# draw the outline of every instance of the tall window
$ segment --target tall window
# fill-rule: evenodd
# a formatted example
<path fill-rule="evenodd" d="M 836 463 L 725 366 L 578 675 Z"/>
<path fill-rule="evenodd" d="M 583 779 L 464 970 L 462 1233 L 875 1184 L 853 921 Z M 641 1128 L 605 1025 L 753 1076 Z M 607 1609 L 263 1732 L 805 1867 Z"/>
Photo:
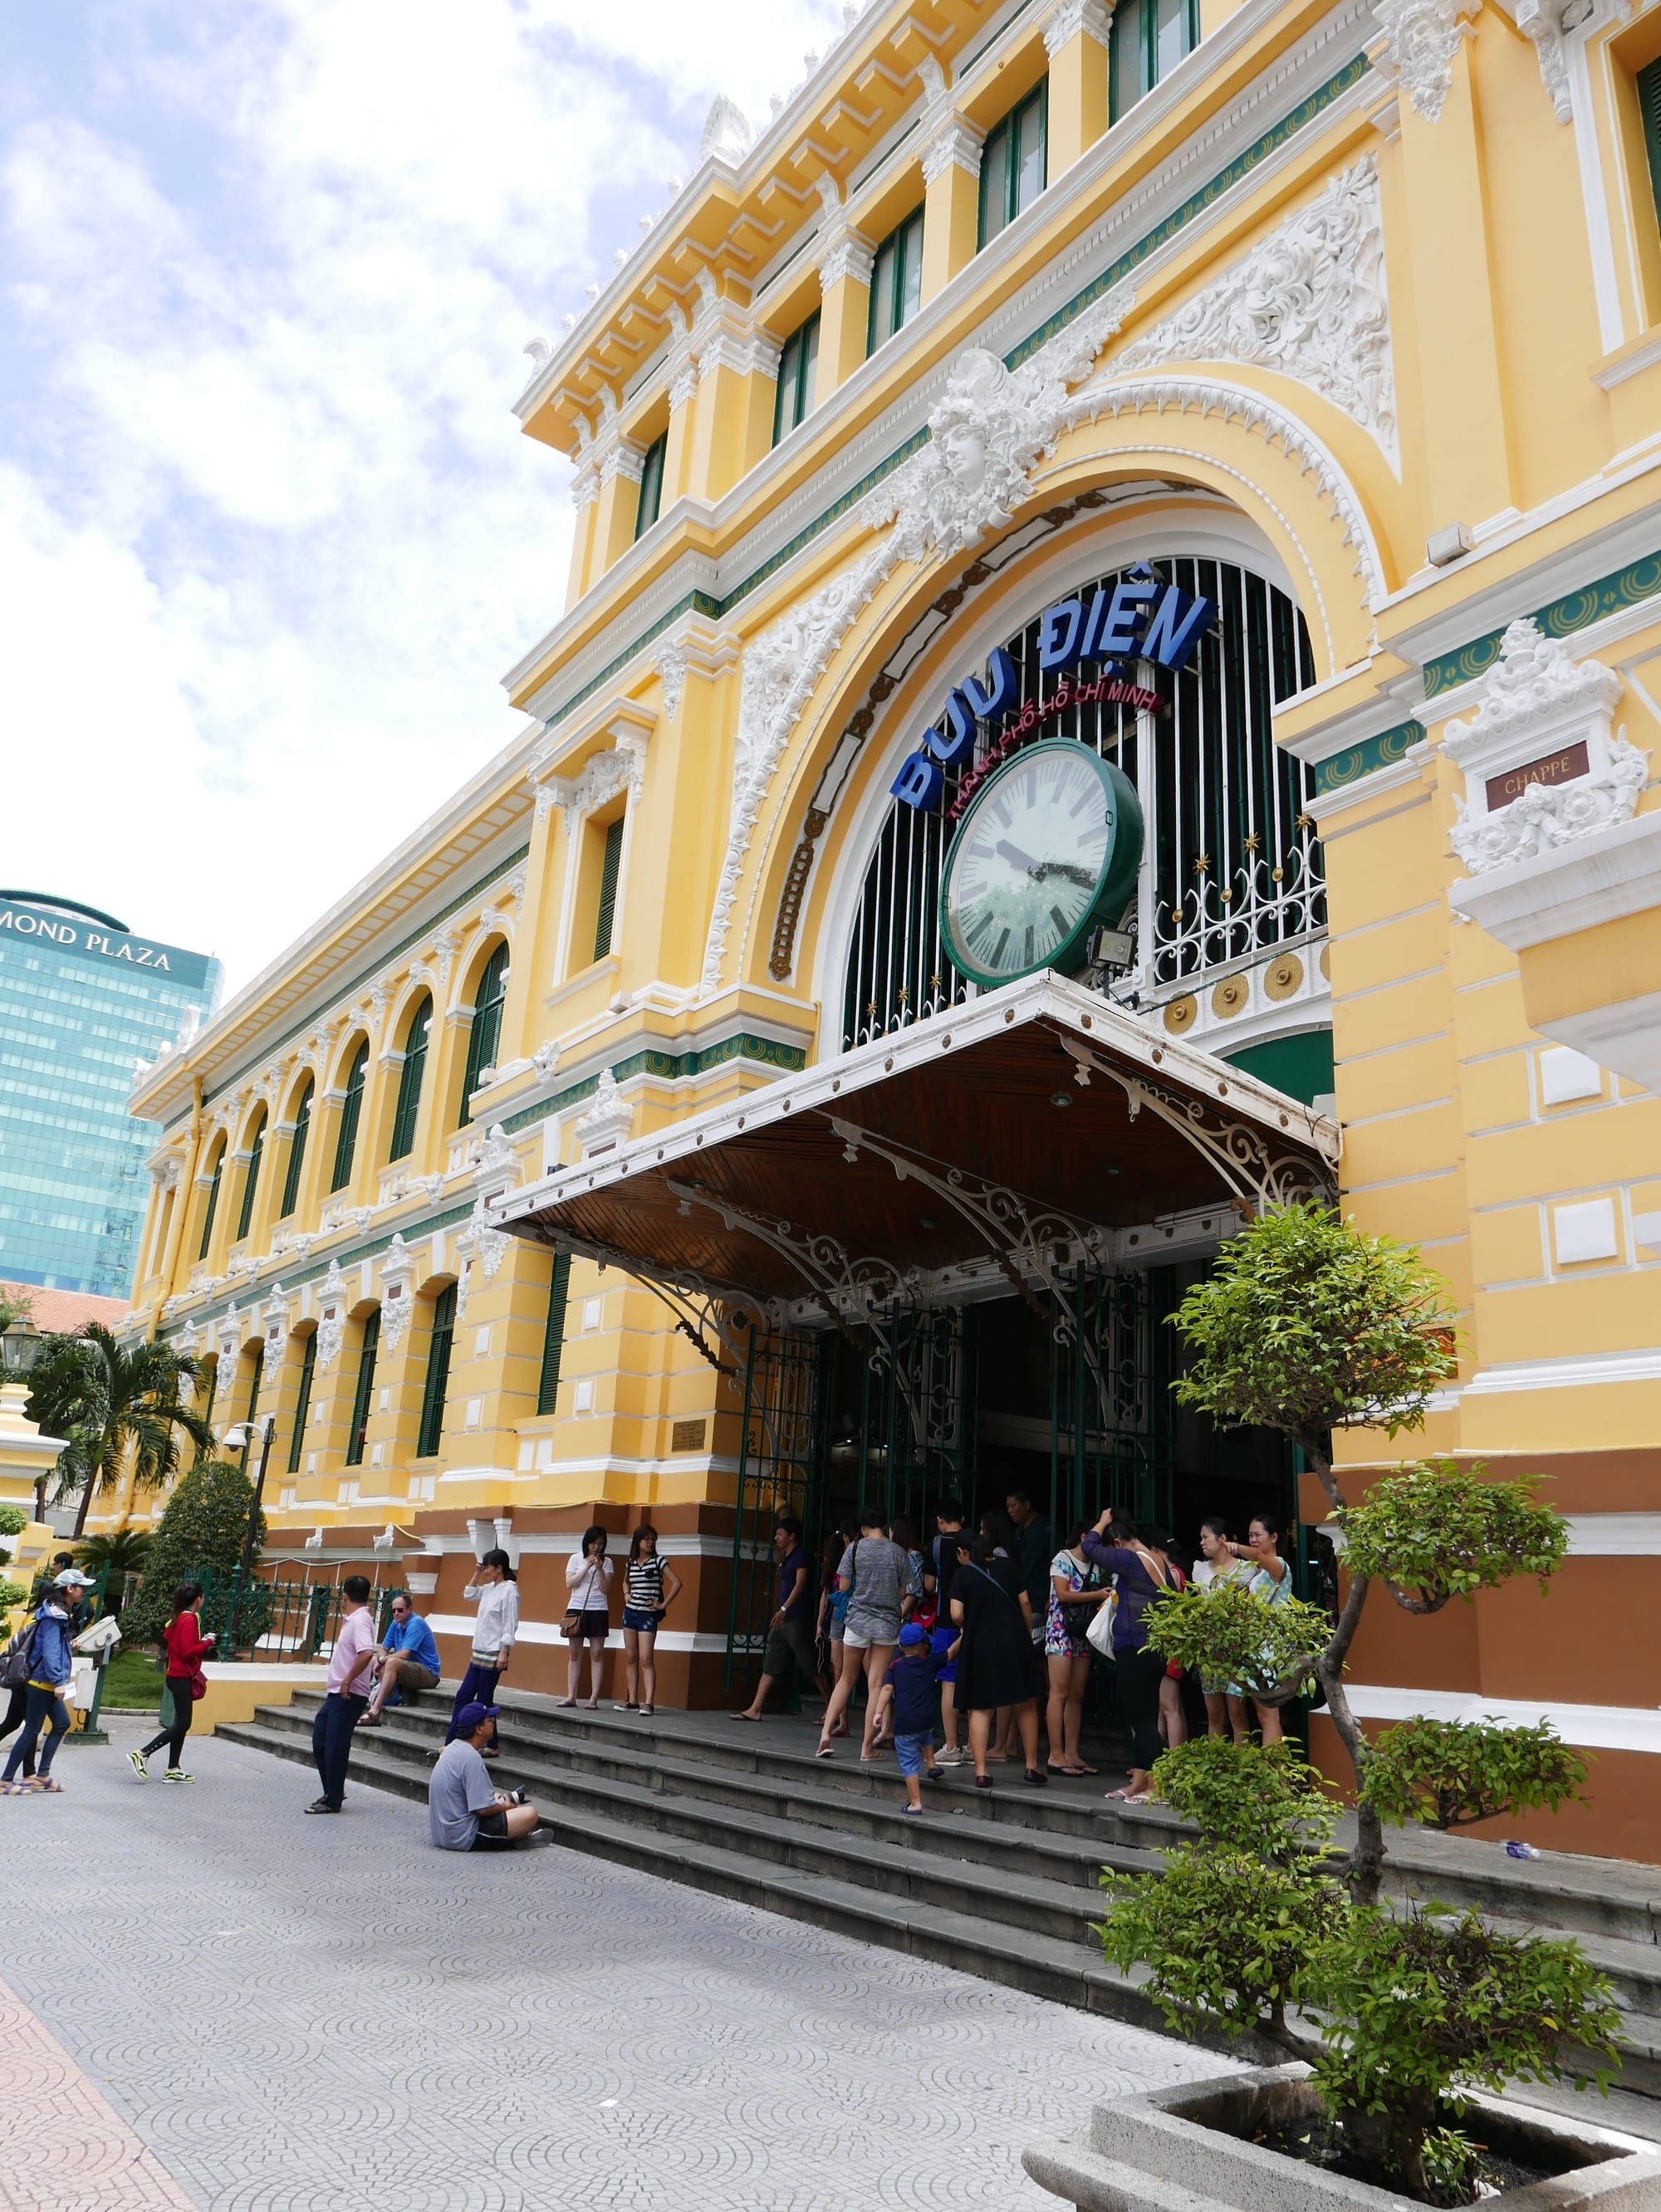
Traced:
<path fill-rule="evenodd" d="M 873 353 L 917 313 L 920 301 L 924 210 L 920 207 L 900 224 L 878 246 L 875 258 L 870 301 L 868 353 Z"/>
<path fill-rule="evenodd" d="M 432 1011 L 431 994 L 424 994 L 412 1013 L 405 1034 L 403 1061 L 388 1159 L 392 1163 L 408 1156 L 413 1148 L 423 1081 Z"/>
<path fill-rule="evenodd" d="M 1046 181 L 1047 78 L 990 131 L 984 145 L 979 185 L 979 240 L 982 247 L 1043 192 Z"/>
<path fill-rule="evenodd" d="M 1637 71 L 1635 88 L 1642 121 L 1652 190 L 1658 217 L 1661 221 L 1661 60 L 1657 60 Z"/>
<path fill-rule="evenodd" d="M 775 446 L 799 424 L 814 406 L 821 318 L 817 309 L 785 343 L 781 351 L 776 392 L 773 441 Z"/>
<path fill-rule="evenodd" d="M 446 1287 L 434 1302 L 416 1453 L 417 1457 L 431 1457 L 439 1451 L 442 1432 L 453 1338 L 457 1295 L 454 1285 Z"/>
<path fill-rule="evenodd" d="M 555 1412 L 561 1370 L 571 1262 L 569 1254 L 561 1252 L 555 1255 L 540 1372 L 536 1412 L 541 1415 Z"/>
<path fill-rule="evenodd" d="M 308 1079 L 300 1099 L 291 1138 L 280 1210 L 279 1218 L 286 1219 L 294 1212 L 297 1201 L 308 1135 L 314 1086 Z"/>
<path fill-rule="evenodd" d="M 361 1465 L 366 1448 L 367 1425 L 372 1413 L 381 1312 L 378 1306 L 367 1316 L 363 1325 L 358 1370 L 345 1460 L 347 1465 Z"/>
<path fill-rule="evenodd" d="M 256 1346 L 251 1374 L 249 1393 L 245 1415 L 244 1439 L 239 1462 L 243 1471 L 246 1473 L 254 1441 L 253 1425 L 257 1416 L 263 1375 L 264 1345 L 262 1340 Z"/>
<path fill-rule="evenodd" d="M 360 1042 L 349 1068 L 342 1108 L 330 1184 L 331 1194 L 345 1187 L 350 1180 L 367 1075 L 368 1048 L 367 1040 Z"/>
<path fill-rule="evenodd" d="M 228 1140 L 221 1143 L 216 1154 L 212 1171 L 197 1257 L 200 1261 L 207 1257 L 213 1233 L 221 1186 L 223 1165 Z"/>
<path fill-rule="evenodd" d="M 458 1126 L 466 1126 L 470 1119 L 470 1097 L 485 1069 L 495 1066 L 508 972 L 508 948 L 505 941 L 495 947 L 486 963 L 475 994 L 473 1020 L 470 1032 Z"/>
<path fill-rule="evenodd" d="M 1110 36 L 1110 120 L 1115 121 L 1162 81 L 1199 42 L 1198 0 L 1125 0 L 1114 11 Z"/>
<path fill-rule="evenodd" d="M 621 816 L 607 828 L 603 856 L 593 957 L 597 961 L 606 957 L 612 950 L 624 822 Z"/>
<path fill-rule="evenodd" d="M 310 1402 L 313 1385 L 317 1353 L 317 1334 L 313 1331 L 304 1339 L 301 1370 L 300 1376 L 294 1425 L 288 1460 L 288 1471 L 292 1474 L 299 1470 L 302 1454 L 305 1429 L 309 1418 Z"/>
<path fill-rule="evenodd" d="M 262 1112 L 254 1133 L 245 1177 L 236 1236 L 238 1242 L 246 1237 L 250 1227 L 262 1160 L 267 1116 Z"/>
<path fill-rule="evenodd" d="M 643 464 L 634 536 L 637 540 L 658 521 L 661 509 L 667 438 L 666 432 L 656 440 L 646 452 Z"/>

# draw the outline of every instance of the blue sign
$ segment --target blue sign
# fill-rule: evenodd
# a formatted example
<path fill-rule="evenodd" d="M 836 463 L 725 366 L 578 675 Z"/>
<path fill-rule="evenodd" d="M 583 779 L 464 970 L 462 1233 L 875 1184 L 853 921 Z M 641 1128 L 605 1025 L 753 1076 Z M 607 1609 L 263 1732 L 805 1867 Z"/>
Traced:
<path fill-rule="evenodd" d="M 1149 659 L 1176 672 L 1185 667 L 1218 612 L 1215 602 L 1189 596 L 1173 585 L 1164 585 L 1144 562 L 1132 568 L 1112 587 L 1098 587 L 1087 606 L 1082 595 L 1047 608 L 1039 622 L 1040 672 L 1063 676 L 1081 666 Z M 973 759 L 978 726 L 1015 706 L 1019 684 L 1009 651 L 998 647 L 989 658 L 985 684 L 968 676 L 951 691 L 937 726 L 925 731 L 919 746 L 902 764 L 890 793 L 918 811 L 931 811 L 942 803 L 945 769 L 962 767 Z M 1160 703 L 1153 694 L 1115 684 L 1112 695 L 1149 708 Z M 1071 690 L 1064 684 L 1066 705 L 1105 695 L 1104 686 Z M 1035 730 L 1046 717 L 1044 709 L 1030 701 L 1021 717 Z"/>

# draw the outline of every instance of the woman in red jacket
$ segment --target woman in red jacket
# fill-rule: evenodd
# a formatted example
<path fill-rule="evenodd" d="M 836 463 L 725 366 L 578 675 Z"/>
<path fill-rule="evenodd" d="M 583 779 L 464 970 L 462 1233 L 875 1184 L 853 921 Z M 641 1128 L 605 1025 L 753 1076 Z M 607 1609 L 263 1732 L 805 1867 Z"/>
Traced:
<path fill-rule="evenodd" d="M 128 1754 L 136 1776 L 142 1781 L 148 1779 L 147 1758 L 167 1743 L 170 1759 L 163 1780 L 186 1784 L 195 1778 L 183 1770 L 181 1761 L 184 1740 L 191 1728 L 194 1701 L 194 1685 L 200 1674 L 202 1661 L 214 1650 L 215 1637 L 202 1637 L 197 1607 L 203 1594 L 201 1584 L 186 1581 L 175 1592 L 173 1617 L 163 1638 L 166 1652 L 166 1675 L 161 1710 L 161 1729 L 148 1745 Z"/>

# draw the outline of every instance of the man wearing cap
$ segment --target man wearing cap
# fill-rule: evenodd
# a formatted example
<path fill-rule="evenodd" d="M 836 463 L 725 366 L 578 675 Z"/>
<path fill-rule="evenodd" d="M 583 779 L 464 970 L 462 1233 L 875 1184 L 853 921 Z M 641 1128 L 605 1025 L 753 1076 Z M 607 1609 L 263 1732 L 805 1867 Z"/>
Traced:
<path fill-rule="evenodd" d="M 505 1849 L 530 1834 L 540 1820 L 535 1808 L 495 1789 L 483 1759 L 482 1748 L 492 1738 L 497 1710 L 477 1701 L 463 1706 L 452 1720 L 456 1732 L 439 1753 L 429 1782 L 429 1836 L 434 1848 L 458 1851 Z"/>

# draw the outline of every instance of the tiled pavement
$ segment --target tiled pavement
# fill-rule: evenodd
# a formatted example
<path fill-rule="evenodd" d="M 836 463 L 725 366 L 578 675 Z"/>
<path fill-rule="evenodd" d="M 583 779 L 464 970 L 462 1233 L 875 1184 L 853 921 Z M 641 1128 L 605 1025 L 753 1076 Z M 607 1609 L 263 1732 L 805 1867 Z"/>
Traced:
<path fill-rule="evenodd" d="M 220 2212 L 297 2212 L 349 2203 L 379 2212 L 866 2212 L 872 2207 L 1053 2207 L 1018 2166 L 1025 2142 L 1076 2127 L 1095 2096 L 1220 2070 L 1227 2063 L 1156 2037 L 556 1849 L 479 1858 L 432 1852 L 420 1808 L 360 1789 L 338 1821 L 305 1819 L 306 1773 L 221 1741 L 192 1745 L 195 1787 L 138 1786 L 123 1757 L 140 1723 L 115 1719 L 110 1748 L 65 1748 L 63 1796 L 0 1801 L 7 1911 L 0 1917 L 0 1972 L 86 2077 L 51 2081 L 51 2042 L 29 2046 L 44 2087 L 0 2101 L 0 2204 L 52 2202 L 66 2212 L 191 2203 Z M 69 2132 L 55 2188 L 33 2198 L 15 2190 L 57 2131 Z"/>

